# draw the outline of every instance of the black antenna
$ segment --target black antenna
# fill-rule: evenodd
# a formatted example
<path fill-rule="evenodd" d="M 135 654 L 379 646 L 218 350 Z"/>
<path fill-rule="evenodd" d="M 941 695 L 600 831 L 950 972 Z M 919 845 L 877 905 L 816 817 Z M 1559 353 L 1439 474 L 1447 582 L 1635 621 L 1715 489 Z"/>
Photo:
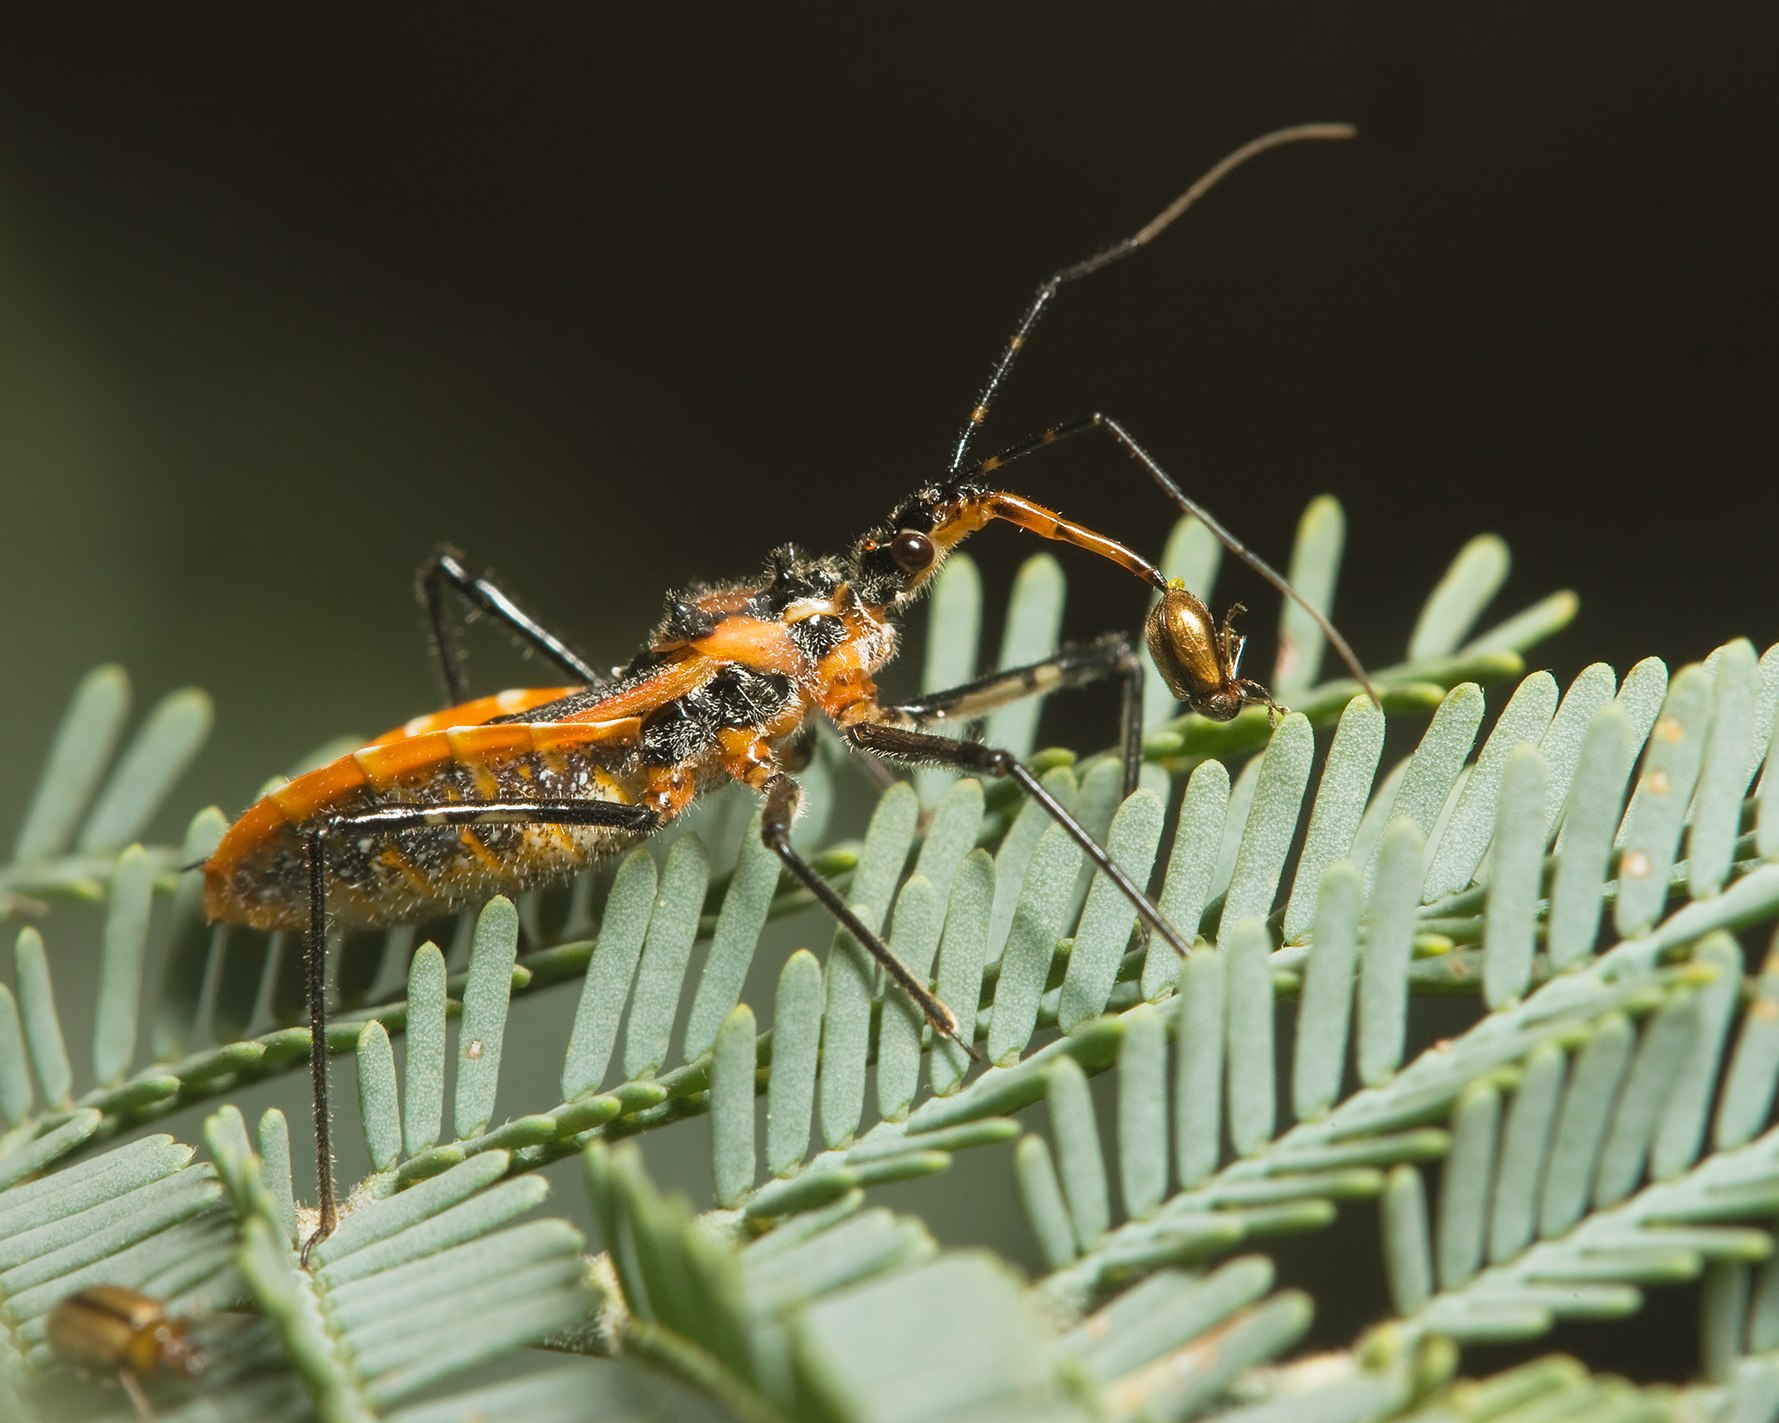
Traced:
<path fill-rule="evenodd" d="M 1095 272 L 1132 254 L 1158 236 L 1228 173 L 1269 149 L 1298 141 L 1353 138 L 1357 133 L 1353 125 L 1342 123 L 1312 123 L 1285 128 L 1255 138 L 1223 158 L 1135 234 L 1082 261 L 1064 267 L 1041 284 L 1020 319 L 962 427 L 950 464 L 949 477 L 954 478 L 963 470 L 972 443 L 1000 389 L 1035 325 L 1061 286 Z"/>

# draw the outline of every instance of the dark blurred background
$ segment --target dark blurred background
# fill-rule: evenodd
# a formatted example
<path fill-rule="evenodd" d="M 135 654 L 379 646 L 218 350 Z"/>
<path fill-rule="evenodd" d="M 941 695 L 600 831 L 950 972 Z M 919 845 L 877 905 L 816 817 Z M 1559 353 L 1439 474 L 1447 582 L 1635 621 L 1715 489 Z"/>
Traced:
<path fill-rule="evenodd" d="M 190 791 L 235 810 L 265 775 L 336 731 L 377 732 L 435 701 L 410 574 L 436 541 L 456 541 L 601 662 L 627 657 L 672 583 L 748 572 L 781 539 L 837 548 L 941 463 L 992 356 L 1039 278 L 1138 226 L 1225 151 L 1269 128 L 1313 118 L 1356 121 L 1361 139 L 1269 154 L 1143 255 L 1066 292 L 1031 347 L 983 445 L 1098 406 L 1118 415 L 1241 535 L 1282 560 L 1303 501 L 1327 489 L 1345 500 L 1352 534 L 1339 620 L 1373 662 L 1398 655 L 1419 598 L 1465 537 L 1493 528 L 1517 553 L 1502 612 L 1565 584 L 1584 596 L 1578 627 L 1546 654 L 1561 674 L 1593 657 L 1695 659 L 1726 636 L 1779 637 L 1769 566 L 1779 434 L 1776 11 L 1762 7 L 1470 5 L 1073 7 L 981 4 L 935 11 L 619 9 L 36 7 L 12 19 L 0 63 L 0 464 L 9 591 L 0 626 L 13 745 L 39 745 L 82 669 L 115 658 L 150 692 L 191 681 L 215 691 L 220 727 Z M 1020 489 L 1153 548 L 1169 512 L 1111 448 L 1088 442 L 1018 469 Z M 1077 633 L 1135 620 L 1142 597 L 1116 574 L 1076 561 Z M 1275 602 L 1233 575 L 1263 643 Z M 544 678 L 491 648 L 484 682 Z M 1030 541 L 1002 533 L 972 546 L 1005 567 Z M 0 768 L 0 805 L 17 805 L 19 767 Z"/>
<path fill-rule="evenodd" d="M 1495 529 L 1517 555 L 1500 614 L 1564 585 L 1584 598 L 1577 626 L 1540 654 L 1565 679 L 1591 658 L 1691 660 L 1733 634 L 1779 640 L 1771 561 L 1779 503 L 1777 10 L 1661 5 L 1005 5 L 837 12 L 834 8 L 45 6 L 11 16 L 0 58 L 0 485 L 6 585 L 0 644 L 7 685 L 0 825 L 13 824 L 41 747 L 79 673 L 103 659 L 125 663 L 144 697 L 193 682 L 216 694 L 218 732 L 176 803 L 240 809 L 263 778 L 337 732 L 373 733 L 437 703 L 410 577 L 434 543 L 457 542 L 601 663 L 625 659 L 674 583 L 747 573 L 781 540 L 838 548 L 942 464 L 989 363 L 1039 278 L 1132 231 L 1224 153 L 1267 129 L 1315 118 L 1357 122 L 1360 141 L 1280 151 L 1239 174 L 1152 250 L 1065 293 L 1023 360 L 982 449 L 1095 407 L 1117 415 L 1237 532 L 1282 561 L 1304 502 L 1326 490 L 1345 501 L 1352 532 L 1338 618 L 1368 661 L 1395 660 L 1425 591 L 1470 534 Z M 1171 512 L 1110 447 L 1084 442 L 1015 470 L 1018 488 L 1157 552 Z M 1136 623 L 1143 594 L 1077 558 L 1071 633 Z M 1005 1208 L 1005 1158 L 985 1152 L 916 1201 L 969 1200 L 965 1171 L 986 1172 Z M 554 678 L 481 638 L 480 686 Z M 1263 668 L 1277 600 L 1230 574 L 1216 597 L 1247 596 Z M 997 577 L 1032 545 L 1004 532 L 973 544 Z M 704 1149 L 693 1141 L 672 1174 L 695 1189 Z M 1021 1232 L 1008 1218 L 973 1228 L 1012 1250 Z M 295 1077 L 264 1095 L 300 1112 Z"/>

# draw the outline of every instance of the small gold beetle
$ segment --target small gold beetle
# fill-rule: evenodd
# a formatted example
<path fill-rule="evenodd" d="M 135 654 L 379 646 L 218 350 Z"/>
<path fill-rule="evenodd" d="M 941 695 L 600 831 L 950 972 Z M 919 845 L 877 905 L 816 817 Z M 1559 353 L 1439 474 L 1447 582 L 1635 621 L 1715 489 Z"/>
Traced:
<path fill-rule="evenodd" d="M 115 1372 L 144 1423 L 151 1423 L 154 1416 L 141 1383 L 159 1373 L 192 1379 L 202 1374 L 207 1360 L 191 1336 L 188 1321 L 168 1314 L 164 1302 L 128 1287 L 101 1284 L 75 1292 L 52 1307 L 46 1319 L 46 1341 L 58 1360 L 94 1372 Z"/>

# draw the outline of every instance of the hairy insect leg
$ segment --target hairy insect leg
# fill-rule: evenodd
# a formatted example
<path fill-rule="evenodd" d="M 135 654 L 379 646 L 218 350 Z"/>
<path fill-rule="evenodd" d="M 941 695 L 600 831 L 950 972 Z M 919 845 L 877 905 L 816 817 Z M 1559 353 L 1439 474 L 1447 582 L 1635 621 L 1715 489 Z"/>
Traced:
<path fill-rule="evenodd" d="M 1001 671 L 888 709 L 895 722 L 918 728 L 942 721 L 970 721 L 1006 704 L 1060 690 L 1088 687 L 1117 677 L 1123 684 L 1121 759 L 1123 768 L 1123 794 L 1127 796 L 1136 789 L 1142 763 L 1143 713 L 1142 701 L 1143 663 L 1131 640 L 1123 633 L 1112 633 L 1088 643 L 1065 646 L 1043 661 Z"/>
<path fill-rule="evenodd" d="M 984 477 L 1011 463 L 1070 438 L 1096 430 L 1105 432 L 1129 454 L 1152 480 L 1180 509 L 1198 519 L 1215 537 L 1283 595 L 1300 605 L 1313 619 L 1374 704 L 1379 700 L 1376 689 L 1345 638 L 1322 611 L 1311 604 L 1290 582 L 1191 497 L 1134 438 L 1122 424 L 1098 411 L 1048 427 L 1030 439 L 979 462 L 971 473 Z"/>
<path fill-rule="evenodd" d="M 306 1268 L 312 1249 L 335 1230 L 338 1219 L 333 1173 L 329 1102 L 325 966 L 327 855 L 330 840 L 374 830 L 389 833 L 454 826 L 512 824 L 604 826 L 645 834 L 658 826 L 660 817 L 649 807 L 610 801 L 493 801 L 457 802 L 436 806 L 389 806 L 354 814 L 333 817 L 306 836 L 310 914 L 305 950 L 305 980 L 311 1042 L 310 1055 L 313 1119 L 317 1159 L 318 1224 L 301 1248 L 301 1262 Z"/>
<path fill-rule="evenodd" d="M 1013 780 L 1071 836 L 1100 871 L 1106 874 L 1142 916 L 1182 956 L 1189 954 L 1190 944 L 1079 821 L 1046 790 L 1032 772 L 1007 751 L 970 742 L 960 742 L 903 727 L 867 721 L 846 728 L 851 743 L 889 758 L 912 764 L 934 764 Z"/>
<path fill-rule="evenodd" d="M 950 1008 L 942 1002 L 875 932 L 866 927 L 843 898 L 791 845 L 790 832 L 801 797 L 801 789 L 791 776 L 779 770 L 765 781 L 761 834 L 763 840 L 798 881 L 808 888 L 841 925 L 880 963 L 891 978 L 913 1000 L 936 1031 L 960 1046 L 973 1060 L 979 1057 Z M 975 1003 L 969 1005 L 973 1024 Z"/>
<path fill-rule="evenodd" d="M 470 573 L 453 550 L 441 547 L 421 570 L 417 581 L 428 616 L 433 647 L 451 706 L 468 699 L 462 670 L 463 652 L 446 613 L 444 594 L 447 588 L 457 593 L 468 606 L 489 614 L 578 682 L 595 686 L 606 679 L 562 640 L 521 609 L 494 581 L 484 575 Z"/>

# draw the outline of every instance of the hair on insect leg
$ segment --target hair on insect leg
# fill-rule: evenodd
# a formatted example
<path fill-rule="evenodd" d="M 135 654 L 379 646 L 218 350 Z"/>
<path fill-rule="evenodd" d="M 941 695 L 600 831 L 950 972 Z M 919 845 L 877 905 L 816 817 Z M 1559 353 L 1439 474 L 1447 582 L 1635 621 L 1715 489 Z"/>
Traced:
<path fill-rule="evenodd" d="M 1046 790 L 1035 775 L 1007 751 L 971 742 L 960 742 L 881 722 L 861 721 L 847 728 L 848 739 L 855 745 L 907 763 L 948 766 L 978 774 L 1014 780 L 1075 841 L 1100 872 L 1104 873 L 1151 926 L 1183 957 L 1190 952 L 1190 944 L 1084 826 Z"/>
<path fill-rule="evenodd" d="M 606 679 L 562 639 L 525 612 L 499 585 L 486 575 L 470 573 L 455 550 L 441 546 L 421 569 L 417 580 L 421 598 L 427 611 L 433 647 L 450 706 L 468 700 L 463 671 L 464 653 L 446 612 L 444 594 L 447 589 L 457 594 L 471 609 L 489 614 L 576 681 L 586 685 L 597 685 Z"/>
<path fill-rule="evenodd" d="M 427 806 L 392 805 L 358 813 L 335 816 L 306 836 L 309 891 L 309 922 L 305 950 L 305 976 L 311 1041 L 310 1064 L 318 1181 L 318 1225 L 301 1246 L 300 1263 L 307 1268 L 312 1250 L 337 1228 L 338 1212 L 333 1177 L 328 1079 L 326 964 L 326 895 L 329 843 L 370 829 L 386 834 L 457 826 L 522 825 L 595 826 L 645 833 L 659 821 L 656 813 L 646 806 L 602 800 L 537 801 L 463 801 Z"/>
<path fill-rule="evenodd" d="M 790 842 L 790 832 L 801 797 L 801 789 L 791 776 L 780 770 L 765 780 L 761 838 L 799 882 L 808 889 L 916 1004 L 936 1031 L 961 1047 L 974 1061 L 980 1058 L 956 1016 L 872 929 L 868 928 L 834 887 L 799 855 Z M 976 1004 L 968 1005 L 973 1028 Z"/>

